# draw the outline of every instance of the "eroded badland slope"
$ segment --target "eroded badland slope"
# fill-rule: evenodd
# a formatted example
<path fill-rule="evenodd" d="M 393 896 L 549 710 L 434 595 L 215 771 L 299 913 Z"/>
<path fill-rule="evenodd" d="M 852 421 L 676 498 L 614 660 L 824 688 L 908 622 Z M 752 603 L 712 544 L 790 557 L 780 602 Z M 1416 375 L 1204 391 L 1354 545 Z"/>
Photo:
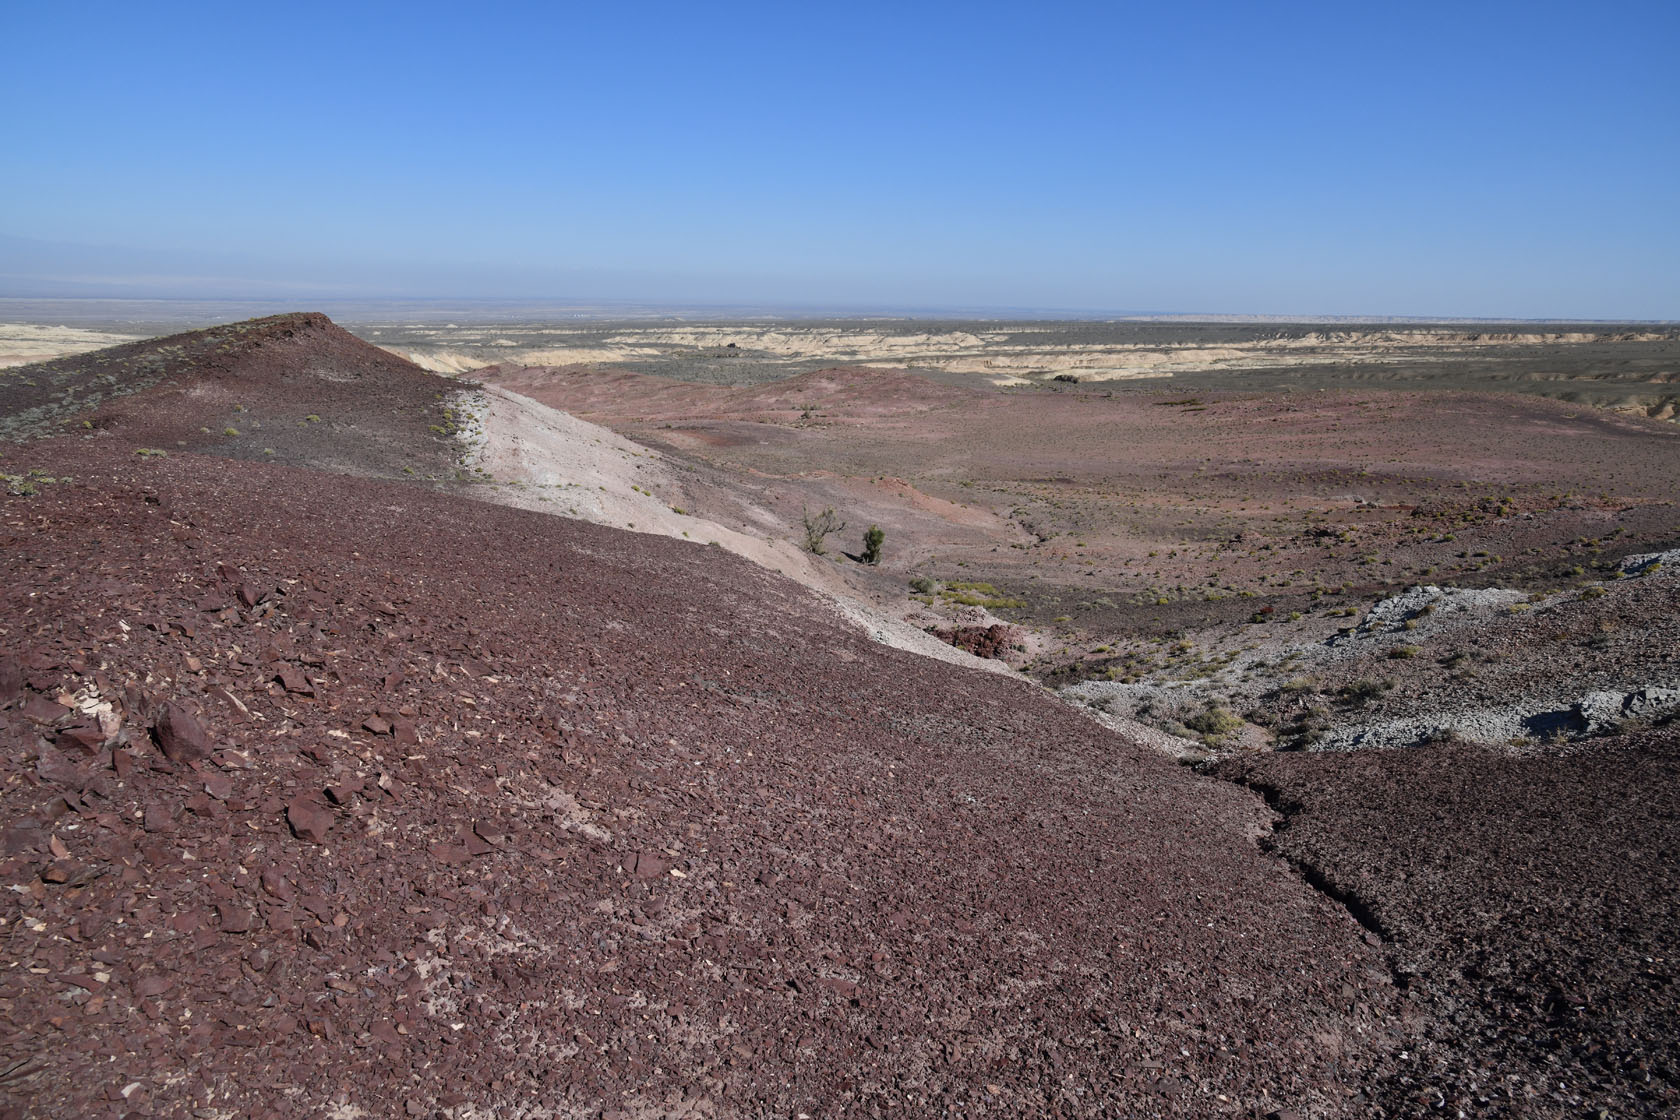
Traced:
<path fill-rule="evenodd" d="M 569 1117 L 810 1115 L 1343 1116 L 1435 1114 L 1443 1102 L 1502 1115 L 1658 1114 L 1675 1103 L 1671 969 L 1657 950 L 1671 930 L 1676 836 L 1670 733 L 1604 740 L 1579 763 L 1541 754 L 1522 772 L 1487 756 L 1372 751 L 1328 766 L 1321 755 L 1256 755 L 1253 768 L 1205 777 L 1095 723 L 1034 685 L 921 658 L 872 641 L 803 587 L 718 548 L 465 499 L 447 383 L 355 348 L 312 319 L 221 375 L 185 361 L 93 411 L 55 413 L 62 435 L 0 446 L 15 491 L 0 498 L 0 860 L 7 967 L 0 976 L 0 1106 L 20 1115 Z M 246 445 L 212 424 L 230 405 L 307 443 Z M 1567 901 L 1580 875 L 1598 875 L 1594 904 Z M 1474 798 L 1477 782 L 1499 784 L 1506 800 Z M 318 392 L 335 403 L 293 417 Z M 1501 827 L 1535 813 L 1519 838 Z"/>

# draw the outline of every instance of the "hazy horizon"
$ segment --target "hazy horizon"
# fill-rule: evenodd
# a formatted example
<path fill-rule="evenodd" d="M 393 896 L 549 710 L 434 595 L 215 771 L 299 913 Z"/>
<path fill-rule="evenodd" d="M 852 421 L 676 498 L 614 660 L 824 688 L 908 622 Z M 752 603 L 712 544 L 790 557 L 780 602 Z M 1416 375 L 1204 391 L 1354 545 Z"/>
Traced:
<path fill-rule="evenodd" d="M 1102 311 L 1048 308 L 951 307 L 942 308 L 856 307 L 788 304 L 502 299 L 285 297 L 23 296 L 0 293 L 0 322 L 108 325 L 124 322 L 160 326 L 201 326 L 285 313 L 318 312 L 345 324 L 377 324 L 401 321 L 438 324 L 455 319 L 464 325 L 671 322 L 735 324 L 788 322 L 793 324 L 922 322 L 947 325 L 1031 323 L 1180 322 L 1187 324 L 1369 325 L 1420 326 L 1582 326 L 1675 328 L 1680 319 L 1614 319 L 1490 316 L 1347 314 L 1251 314 L 1210 311 Z"/>

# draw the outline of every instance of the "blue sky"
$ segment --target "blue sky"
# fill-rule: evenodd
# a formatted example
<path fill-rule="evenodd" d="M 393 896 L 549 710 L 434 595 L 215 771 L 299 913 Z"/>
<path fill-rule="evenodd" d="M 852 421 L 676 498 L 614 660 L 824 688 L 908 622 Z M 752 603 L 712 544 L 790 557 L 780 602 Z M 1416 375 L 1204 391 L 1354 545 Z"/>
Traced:
<path fill-rule="evenodd" d="M 441 4 L 15 4 L 0 6 L 7 61 L 0 73 L 0 295 L 113 294 L 680 300 L 870 307 L 1680 319 L 1680 3 L 1136 4 Z"/>

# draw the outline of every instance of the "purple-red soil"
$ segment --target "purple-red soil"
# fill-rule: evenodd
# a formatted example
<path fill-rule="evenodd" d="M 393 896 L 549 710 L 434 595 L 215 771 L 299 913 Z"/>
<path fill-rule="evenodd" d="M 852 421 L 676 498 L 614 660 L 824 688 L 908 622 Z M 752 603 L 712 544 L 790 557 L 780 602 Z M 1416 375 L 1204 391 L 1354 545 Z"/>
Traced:
<path fill-rule="evenodd" d="M 1307 1105 L 1314 1114 L 1358 1115 L 1361 1090 L 1394 1046 L 1396 992 L 1356 923 L 1255 844 L 1267 814 L 1258 799 L 1121 741 L 1033 688 L 882 648 L 837 623 L 807 592 L 721 551 L 458 500 L 421 489 L 187 454 L 143 461 L 112 439 L 72 437 L 34 451 L 77 480 L 7 502 L 3 523 L 4 771 L 6 938 L 17 967 L 0 976 L 7 1097 L 30 1115 L 185 1114 L 208 1104 L 244 1115 L 293 1115 L 347 1102 L 378 1116 L 452 1108 L 629 1109 L 630 1114 L 884 1113 L 1225 1115 Z M 182 710 L 204 739 L 170 754 L 162 717 Z M 77 710 L 94 696 L 113 704 L 114 728 Z"/>

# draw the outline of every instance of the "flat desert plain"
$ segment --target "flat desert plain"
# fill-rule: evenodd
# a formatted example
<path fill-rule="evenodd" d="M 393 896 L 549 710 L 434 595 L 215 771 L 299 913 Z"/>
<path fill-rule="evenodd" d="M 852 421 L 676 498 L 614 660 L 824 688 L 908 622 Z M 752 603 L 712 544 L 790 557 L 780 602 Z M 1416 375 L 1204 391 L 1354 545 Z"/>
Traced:
<path fill-rule="evenodd" d="M 1592 576 L 1595 566 L 1673 540 L 1680 433 L 1654 401 L 1680 364 L 1680 341 L 1662 330 L 1451 332 L 1443 328 L 1284 329 L 1247 324 L 1147 324 L 1107 327 L 1123 340 L 1097 343 L 1098 325 L 1038 324 L 995 343 L 991 359 L 980 325 L 892 336 L 884 327 L 803 328 L 798 348 L 828 347 L 851 365 L 792 373 L 790 330 L 704 328 L 705 349 L 559 365 L 496 364 L 471 374 L 709 467 L 674 501 L 750 530 L 738 506 L 744 491 L 794 531 L 804 509 L 834 507 L 857 532 L 873 522 L 888 534 L 883 571 L 897 578 L 986 585 L 998 616 L 1049 630 L 1068 648 L 1270 613 L 1341 609 L 1359 599 L 1417 582 L 1552 589 Z M 1055 361 L 1102 350 L 1103 371 L 1147 348 L 1184 363 L 1169 376 L 1089 377 Z M 1029 337 L 1039 366 L 1029 377 L 981 372 L 987 360 L 1017 362 Z M 972 353 L 949 363 L 939 354 L 966 346 Z"/>

